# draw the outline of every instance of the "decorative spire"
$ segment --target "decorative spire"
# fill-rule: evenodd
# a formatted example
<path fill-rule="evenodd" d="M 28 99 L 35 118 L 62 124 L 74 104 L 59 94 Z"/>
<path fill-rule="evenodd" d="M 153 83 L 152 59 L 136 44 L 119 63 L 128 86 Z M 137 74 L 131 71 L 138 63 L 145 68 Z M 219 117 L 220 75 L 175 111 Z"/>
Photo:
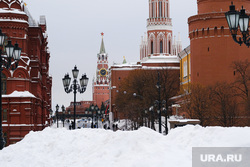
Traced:
<path fill-rule="evenodd" d="M 104 33 L 103 32 L 101 33 L 102 39 L 100 51 L 100 54 L 106 53 L 103 39 Z"/>
<path fill-rule="evenodd" d="M 122 64 L 126 64 L 127 62 L 125 58 L 125 56 L 123 56 L 124 59 Z"/>

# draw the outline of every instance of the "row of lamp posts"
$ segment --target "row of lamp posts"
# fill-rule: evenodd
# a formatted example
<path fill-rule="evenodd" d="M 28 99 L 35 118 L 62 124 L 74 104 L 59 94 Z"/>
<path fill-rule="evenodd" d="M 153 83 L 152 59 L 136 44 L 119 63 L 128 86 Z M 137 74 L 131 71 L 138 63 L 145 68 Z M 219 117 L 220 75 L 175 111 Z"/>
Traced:
<path fill-rule="evenodd" d="M 155 100 L 154 105 L 149 107 L 149 109 L 145 109 L 144 111 L 147 116 L 148 112 L 150 114 L 151 124 L 151 128 L 153 128 L 155 111 L 156 110 L 158 115 L 159 129 L 159 133 L 162 133 L 162 113 L 164 113 L 165 117 L 165 134 L 168 134 L 168 129 L 167 118 L 168 116 L 166 106 L 166 101 L 164 100 L 161 101 L 161 91 L 160 76 L 160 72 L 158 72 L 158 80 L 156 86 L 156 87 L 158 90 L 158 100 Z M 138 95 L 135 93 L 133 93 L 133 96 L 136 97 L 140 97 L 142 100 L 144 96 Z M 125 91 L 122 93 L 127 94 L 127 92 Z M 146 124 L 146 121 L 145 122 Z"/>
<path fill-rule="evenodd" d="M 63 127 L 64 127 L 65 115 L 65 108 L 63 104 L 61 108 L 62 109 L 61 113 L 60 116 L 61 114 L 60 118 L 63 123 Z M 59 126 L 58 122 L 59 116 L 59 106 L 57 103 L 56 108 L 56 115 L 57 129 Z"/>
<path fill-rule="evenodd" d="M 102 109 L 102 112 L 96 104 L 94 107 L 93 103 L 90 108 L 91 109 L 90 112 L 91 112 L 92 120 L 91 127 L 94 128 L 94 123 L 93 125 L 94 120 L 93 122 L 94 118 L 94 113 L 95 111 L 96 121 L 97 119 L 97 124 L 96 128 L 98 128 L 98 122 L 101 115 L 102 115 L 102 119 L 104 115 L 105 110 L 104 112 Z"/>
<path fill-rule="evenodd" d="M 86 110 L 85 113 L 87 116 L 90 112 L 92 119 L 91 127 L 94 128 L 94 115 L 97 121 L 97 126 L 96 126 L 98 129 L 98 121 L 101 115 L 101 118 L 105 117 L 104 116 L 105 111 L 104 110 L 100 111 L 97 105 L 94 106 L 93 103 L 90 108 L 90 111 Z M 57 103 L 56 108 L 56 117 L 57 129 L 59 126 L 59 119 L 63 122 L 63 126 L 64 128 L 65 114 L 65 108 L 63 104 L 61 108 L 62 109 L 61 113 L 59 110 L 59 106 Z M 70 114 L 67 116 L 70 117 Z M 59 114 L 60 113 L 62 114 Z"/>
<path fill-rule="evenodd" d="M 0 150 L 2 150 L 3 149 L 5 145 L 5 141 L 3 137 L 2 122 L 2 74 L 3 68 L 6 68 L 8 70 L 10 69 L 14 71 L 18 66 L 18 63 L 20 59 L 21 55 L 21 48 L 19 48 L 17 42 L 14 46 L 11 44 L 11 40 L 8 40 L 8 44 L 4 46 L 5 41 L 7 40 L 7 37 L 4 33 L 3 35 L 1 28 L 0 31 L 0 58 L 1 56 L 0 63 L 0 86 L 1 90 L 0 91 Z"/>

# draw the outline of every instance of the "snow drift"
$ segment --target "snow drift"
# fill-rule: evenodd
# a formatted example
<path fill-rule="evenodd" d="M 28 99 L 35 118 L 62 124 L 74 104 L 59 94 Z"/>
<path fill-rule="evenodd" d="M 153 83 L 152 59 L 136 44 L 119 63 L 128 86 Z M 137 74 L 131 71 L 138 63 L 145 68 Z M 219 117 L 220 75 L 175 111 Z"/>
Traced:
<path fill-rule="evenodd" d="M 56 166 L 67 167 L 94 167 L 98 166 L 111 167 L 150 167 L 159 166 L 188 167 L 192 167 L 192 147 L 250 147 L 250 127 L 238 128 L 234 127 L 230 128 L 214 127 L 210 127 L 204 128 L 200 126 L 186 126 L 171 130 L 168 136 L 164 136 L 148 128 L 141 128 L 136 131 L 120 131 L 114 132 L 109 130 L 97 129 L 79 129 L 70 131 L 62 128 L 47 128 L 39 132 L 30 132 L 23 140 L 0 151 L 0 167 L 52 167 Z"/>

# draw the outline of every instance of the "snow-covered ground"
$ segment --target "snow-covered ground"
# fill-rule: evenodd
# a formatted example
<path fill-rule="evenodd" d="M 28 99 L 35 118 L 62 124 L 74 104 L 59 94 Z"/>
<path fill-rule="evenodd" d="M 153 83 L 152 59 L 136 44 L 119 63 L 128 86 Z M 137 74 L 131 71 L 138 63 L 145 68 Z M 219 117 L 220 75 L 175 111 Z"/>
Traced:
<path fill-rule="evenodd" d="M 158 166 L 187 167 L 192 167 L 192 147 L 250 147 L 250 127 L 241 128 L 231 127 L 233 128 L 211 127 L 204 128 L 200 126 L 190 126 L 181 127 L 171 130 L 169 135 L 165 136 L 147 128 L 141 128 L 136 131 L 118 131 L 114 132 L 110 130 L 98 129 L 89 129 L 87 128 L 68 131 L 66 128 L 47 128 L 40 132 L 30 132 L 23 140 L 0 151 L 0 167 L 83 167 L 95 167 L 99 166 L 108 167 L 154 167 Z"/>

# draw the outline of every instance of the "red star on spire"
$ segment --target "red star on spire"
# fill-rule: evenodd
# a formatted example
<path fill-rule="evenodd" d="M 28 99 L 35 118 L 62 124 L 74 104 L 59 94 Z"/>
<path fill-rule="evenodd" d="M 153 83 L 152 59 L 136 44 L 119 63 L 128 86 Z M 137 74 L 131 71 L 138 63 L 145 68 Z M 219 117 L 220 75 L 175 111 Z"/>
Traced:
<path fill-rule="evenodd" d="M 102 31 L 101 35 L 104 36 L 104 33 Z"/>

